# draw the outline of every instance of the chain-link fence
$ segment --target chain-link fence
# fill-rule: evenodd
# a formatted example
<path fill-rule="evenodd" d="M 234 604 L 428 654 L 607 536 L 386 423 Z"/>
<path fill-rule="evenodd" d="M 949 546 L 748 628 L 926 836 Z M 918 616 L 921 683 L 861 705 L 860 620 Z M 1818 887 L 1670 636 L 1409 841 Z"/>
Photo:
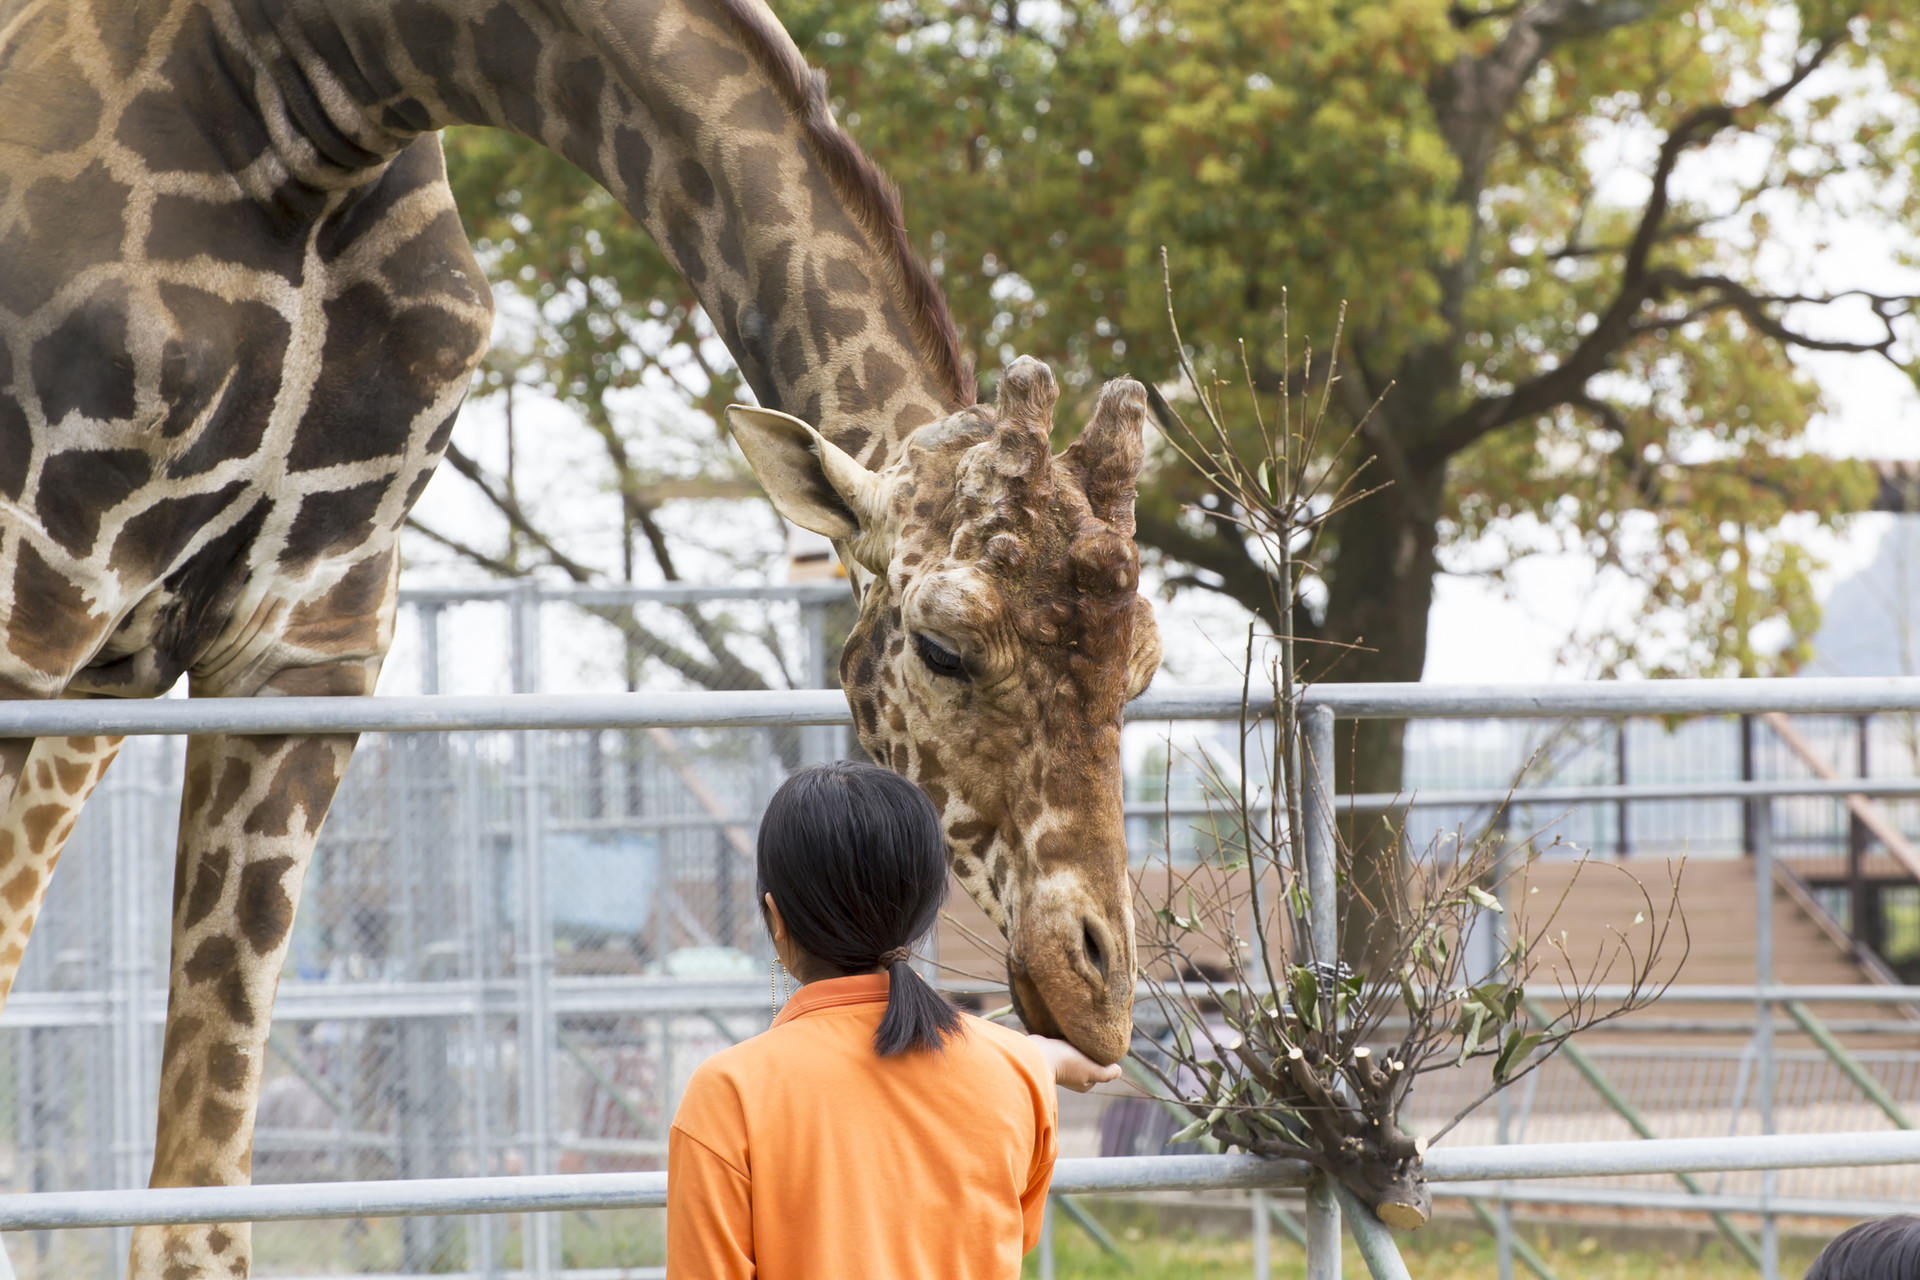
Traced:
<path fill-rule="evenodd" d="M 1585 1053 L 1591 1069 L 1629 1100 L 1642 1121 L 1660 1138 L 1705 1138 L 1763 1133 L 1758 1096 L 1759 1055 L 1755 1045 L 1608 1045 L 1589 1036 Z M 1498 1142 L 1592 1142 L 1633 1140 L 1637 1132 L 1588 1077 L 1564 1056 L 1552 1060 L 1515 1086 L 1508 1101 L 1504 1140 L 1500 1109 L 1490 1105 L 1478 1110 L 1447 1137 L 1448 1145 L 1468 1146 Z M 1773 1133 L 1859 1133 L 1890 1128 L 1891 1122 L 1832 1061 L 1817 1049 L 1778 1048 L 1774 1053 Z M 1789 1197 L 1920 1202 L 1920 1169 L 1913 1166 L 1781 1170 L 1772 1194 Z M 1853 1056 L 1908 1115 L 1920 1115 L 1920 1056 L 1914 1052 L 1915 1034 L 1881 1037 L 1888 1047 L 1856 1049 Z M 1428 1131 L 1485 1087 L 1480 1072 L 1433 1075 L 1416 1094 L 1415 1123 Z M 1758 1195 L 1761 1173 L 1699 1174 L 1702 1188 L 1711 1193 Z M 1593 1186 L 1679 1190 L 1670 1174 L 1592 1180 Z"/>
<path fill-rule="evenodd" d="M 716 1049 L 765 1028 L 768 1005 L 739 994 L 763 989 L 767 951 L 753 906 L 750 831 L 783 765 L 770 731 L 629 733 L 367 736 L 315 853 L 276 1010 L 256 1135 L 255 1178 L 263 1182 L 659 1168 L 667 1121 L 690 1068 Z M 45 908 L 0 1037 L 0 1167 L 13 1190 L 141 1186 L 150 1163 L 165 982 L 171 834 L 178 808 L 179 740 L 132 739 L 75 836 Z M 520 1223 L 422 1218 L 398 1222 L 262 1226 L 255 1274 L 427 1272 L 521 1266 Z M 555 1267 L 623 1256 L 658 1259 L 658 1242 L 622 1214 L 618 1223 L 569 1219 L 546 1224 Z M 116 1273 L 123 1243 L 65 1232 L 15 1250 L 15 1261 L 48 1277 Z M 523 905 L 545 900 L 544 920 Z"/>
<path fill-rule="evenodd" d="M 662 1168 L 666 1127 L 689 1071 L 709 1053 L 766 1027 L 768 953 L 753 898 L 752 834 L 765 798 L 795 764 L 848 752 L 844 729 L 375 734 L 365 737 L 315 853 L 276 1010 L 255 1147 L 260 1182 Z M 43 912 L 0 1035 L 0 1175 L 12 1191 L 142 1186 L 151 1161 L 181 749 L 179 739 L 131 739 L 77 830 Z M 423 593 L 410 600 L 382 691 L 480 693 L 704 686 L 709 671 L 645 645 L 738 657 L 735 688 L 824 685 L 845 619 L 843 585 L 728 594 L 543 598 L 527 589 Z M 256 1233 L 255 1275 L 622 1273 L 662 1261 L 659 1215 L 634 1213 L 263 1225 Z M 1747 1110 L 1739 1052 L 1711 1046 L 1669 1055 L 1619 1048 L 1619 1079 L 1680 1134 L 1740 1131 Z M 1128 731 L 1135 857 L 1158 852 L 1172 829 L 1180 857 L 1208 856 L 1182 820 L 1152 817 L 1154 802 L 1198 797 L 1196 759 L 1232 764 L 1230 728 L 1142 724 Z M 1421 722 L 1409 735 L 1409 780 L 1422 787 L 1507 784 L 1535 750 L 1527 726 Z M 1625 731 L 1630 780 L 1740 777 L 1739 720 L 1700 720 L 1676 728 L 1633 721 Z M 1781 1128 L 1839 1129 L 1874 1125 L 1832 1068 L 1782 1051 Z M 1669 841 L 1739 848 L 1739 803 L 1635 804 L 1625 827 L 1635 852 Z M 23 1277 L 112 1276 L 124 1265 L 124 1231 L 46 1233 L 11 1246 Z M 1556 1064 L 1527 1086 L 1525 1138 L 1622 1136 Z M 1615 722 L 1579 722 L 1559 731 L 1533 780 L 1614 781 Z M 1849 832 L 1839 801 L 1775 801 L 1777 843 L 1843 848 Z M 1796 721 L 1845 774 L 1857 767 L 1853 722 Z M 1873 1058 L 1889 1092 L 1920 1109 L 1920 1082 L 1906 1059 Z M 1817 1194 L 1880 1194 L 1881 1171 L 1820 1173 Z M 1074 1111 L 1067 1154 L 1097 1154 L 1100 1116 Z M 1869 726 L 1867 758 L 1877 772 L 1914 767 Z M 1756 777 L 1799 766 L 1763 746 L 1749 756 Z M 1598 844 L 1618 815 L 1612 805 L 1561 819 L 1589 823 Z M 1456 1083 L 1435 1077 L 1420 1106 L 1439 1115 Z M 1434 824 L 1485 822 L 1485 811 L 1463 810 Z"/>
<path fill-rule="evenodd" d="M 769 1007 L 740 993 L 761 989 L 769 955 L 753 901 L 752 833 L 768 793 L 795 764 L 846 753 L 842 729 L 366 735 L 315 850 L 278 999 L 259 1113 L 254 1165 L 257 1182 L 658 1168 L 663 1164 L 667 1123 L 690 1069 L 715 1050 L 765 1028 Z M 180 739 L 131 738 L 75 833 L 36 929 L 0 1038 L 0 1167 L 11 1190 L 139 1187 L 150 1165 L 167 966 L 168 908 L 183 745 Z M 670 592 L 555 602 L 521 590 L 426 594 L 408 604 L 383 691 L 494 692 L 634 687 L 818 687 L 831 679 L 825 658 L 845 586 L 822 585 L 683 602 Z M 587 1270 L 660 1260 L 659 1223 L 643 1213 L 534 1220 L 451 1219 L 264 1225 L 257 1231 L 255 1275 Z M 24 1276 L 118 1275 L 126 1232 L 44 1233 L 12 1253 Z M 715 679 L 682 659 L 695 650 L 748 658 Z"/>
<path fill-rule="evenodd" d="M 1920 769 L 1920 722 L 1908 714 L 1869 716 L 1796 716 L 1782 722 L 1798 743 L 1785 739 L 1771 717 L 1698 717 L 1670 723 L 1654 719 L 1506 720 L 1418 720 L 1407 724 L 1405 788 L 1410 795 L 1475 788 L 1713 784 L 1740 781 L 1796 781 L 1818 777 L 1809 755 L 1843 778 L 1912 779 Z M 1504 823 L 1512 833 L 1543 831 L 1559 835 L 1572 849 L 1607 858 L 1650 856 L 1733 857 L 1752 850 L 1751 812 L 1741 799 L 1623 799 L 1585 805 L 1516 803 L 1505 807 Z M 1770 802 L 1775 855 L 1789 861 L 1828 858 L 1845 851 L 1856 834 L 1843 801 L 1836 797 L 1781 797 Z M 1417 846 L 1421 832 L 1483 826 L 1494 817 L 1495 805 L 1480 804 L 1423 807 L 1409 837 Z M 1882 798 L 1876 801 L 1899 830 L 1920 839 L 1920 798 Z"/>

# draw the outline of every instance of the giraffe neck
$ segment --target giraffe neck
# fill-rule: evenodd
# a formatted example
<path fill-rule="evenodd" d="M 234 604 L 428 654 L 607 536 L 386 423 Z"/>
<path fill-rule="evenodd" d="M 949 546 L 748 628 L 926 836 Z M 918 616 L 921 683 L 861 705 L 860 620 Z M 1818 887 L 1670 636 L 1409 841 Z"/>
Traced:
<path fill-rule="evenodd" d="M 801 416 L 869 466 L 891 462 L 911 431 L 973 400 L 973 387 L 938 288 L 907 246 L 893 192 L 833 121 L 822 88 L 761 0 L 295 0 L 217 0 L 219 32 L 243 58 L 242 73 L 281 160 L 301 181 L 327 189 L 365 180 L 421 133 L 458 122 L 506 128 L 553 148 L 597 179 L 645 226 L 695 293 L 761 403 Z"/>

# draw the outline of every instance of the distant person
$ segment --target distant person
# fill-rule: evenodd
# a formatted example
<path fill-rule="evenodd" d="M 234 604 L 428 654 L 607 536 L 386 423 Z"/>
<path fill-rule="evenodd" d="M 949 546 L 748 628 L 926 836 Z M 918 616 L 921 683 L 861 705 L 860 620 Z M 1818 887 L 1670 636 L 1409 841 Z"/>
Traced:
<path fill-rule="evenodd" d="M 1805 1280 L 1920 1280 L 1920 1216 L 1898 1215 L 1856 1225 L 1837 1236 L 1826 1246 L 1806 1273 Z"/>
<path fill-rule="evenodd" d="M 928 986 L 910 966 L 908 947 L 933 927 L 947 887 L 946 843 L 933 805 L 910 781 L 875 766 L 842 762 L 800 770 L 774 794 L 760 825 L 756 866 L 764 919 L 779 958 L 802 984 L 766 1032 L 707 1059 L 690 1079 L 670 1132 L 667 1249 L 668 1280 L 839 1280 L 858 1277 L 1014 1280 L 1038 1236 L 1056 1152 L 1057 1084 L 1080 1090 L 1118 1075 L 1118 1067 L 1099 1067 L 1062 1041 L 1033 1038 L 963 1013 Z"/>

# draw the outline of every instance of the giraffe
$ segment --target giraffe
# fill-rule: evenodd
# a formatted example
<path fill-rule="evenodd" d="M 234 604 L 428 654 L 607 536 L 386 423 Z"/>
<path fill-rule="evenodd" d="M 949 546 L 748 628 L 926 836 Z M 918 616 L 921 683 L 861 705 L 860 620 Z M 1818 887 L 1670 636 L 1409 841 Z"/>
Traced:
<path fill-rule="evenodd" d="M 1119 787 L 1119 706 L 1151 676 L 1160 652 L 1130 536 L 1145 403 L 1137 383 L 1111 384 L 1081 439 L 1055 458 L 1047 441 L 1056 393 L 1043 365 L 1017 361 L 984 408 L 935 279 L 910 251 L 895 193 L 832 118 L 823 86 L 761 0 L 0 0 L 0 698 L 159 696 L 184 677 L 197 698 L 370 694 L 393 631 L 399 527 L 434 470 L 492 326 L 492 298 L 453 209 L 436 132 L 455 122 L 511 129 L 555 150 L 593 176 L 646 227 L 697 295 L 760 403 L 732 414 L 743 447 L 781 510 L 832 535 L 868 581 L 842 671 L 866 748 L 925 787 L 942 809 L 957 874 L 1011 939 L 1010 978 L 1026 1021 L 1110 1062 L 1127 1047 L 1134 967 Z M 308 858 L 355 741 L 339 735 L 199 736 L 189 741 L 173 890 L 172 954 L 153 1186 L 246 1182 L 268 1019 Z M 76 737 L 0 742 L 0 993 L 9 990 L 63 842 L 118 742 Z M 136 1230 L 128 1273 L 144 1280 L 246 1275 L 252 1247 L 245 1223 Z"/>

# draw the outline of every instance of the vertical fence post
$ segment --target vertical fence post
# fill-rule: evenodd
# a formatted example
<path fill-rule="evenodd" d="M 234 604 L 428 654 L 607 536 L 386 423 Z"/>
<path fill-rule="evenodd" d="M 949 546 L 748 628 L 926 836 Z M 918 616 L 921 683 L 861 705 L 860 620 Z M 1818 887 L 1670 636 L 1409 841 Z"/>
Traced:
<path fill-rule="evenodd" d="M 1335 819 L 1335 774 L 1334 717 L 1330 708 L 1308 707 L 1304 713 L 1305 746 L 1302 773 L 1302 819 L 1305 825 L 1306 879 L 1310 901 L 1308 927 L 1314 961 L 1337 966 L 1340 952 Z M 1321 1175 L 1307 1187 L 1307 1280 L 1340 1280 L 1342 1204 L 1359 1252 L 1376 1280 L 1408 1280 L 1408 1271 L 1389 1230 L 1374 1215 L 1371 1208 L 1334 1180 Z"/>
<path fill-rule="evenodd" d="M 1756 887 L 1755 959 L 1757 995 L 1755 1011 L 1755 1041 L 1759 1076 L 1756 1099 L 1761 1133 L 1775 1131 L 1774 1102 L 1776 1072 L 1772 999 L 1766 990 L 1774 980 L 1773 951 L 1773 851 L 1771 800 L 1762 798 L 1749 801 L 1749 828 L 1752 838 L 1753 865 Z M 1776 1217 L 1770 1211 L 1762 1217 L 1761 1268 L 1765 1280 L 1779 1280 L 1779 1243 Z M 1762 1203 L 1772 1200 L 1776 1189 L 1776 1174 L 1770 1170 L 1762 1172 Z"/>
<path fill-rule="evenodd" d="M 555 1041 L 550 986 L 553 957 L 553 940 L 541 836 L 544 816 L 544 737 L 522 730 L 514 736 L 515 773 L 513 838 L 522 919 L 515 966 L 520 988 L 519 1017 L 521 1134 L 529 1174 L 554 1173 L 552 1064 Z M 540 602 L 537 585 L 527 581 L 511 598 L 514 692 L 535 693 L 540 685 Z M 548 1280 L 559 1259 L 555 1216 L 535 1213 L 526 1217 L 523 1251 L 525 1271 L 536 1280 Z"/>
<path fill-rule="evenodd" d="M 1625 716 L 1615 720 L 1615 769 L 1616 783 L 1622 787 L 1629 785 L 1630 777 L 1628 735 L 1629 721 Z M 1623 798 L 1617 802 L 1616 811 L 1617 836 L 1616 841 L 1616 860 L 1624 860 L 1631 853 L 1631 835 L 1629 801 Z"/>
<path fill-rule="evenodd" d="M 801 602 L 801 634 L 805 651 L 801 655 L 801 682 L 806 689 L 831 689 L 833 685 L 833 652 L 828 646 L 828 602 L 804 598 Z M 807 725 L 801 731 L 801 760 L 807 764 L 836 760 L 847 753 L 847 730 L 837 725 Z"/>
<path fill-rule="evenodd" d="M 1513 1280 L 1514 1246 L 1512 1205 L 1503 1193 L 1497 1198 L 1494 1219 L 1498 1280 Z M 1491 871 L 1491 890 L 1496 898 L 1504 898 L 1504 887 L 1510 867 L 1510 840 L 1511 806 L 1503 805 L 1497 812 L 1492 834 L 1499 841 Z M 1490 978 L 1515 978 L 1511 972 L 1503 972 L 1502 961 L 1507 940 L 1506 914 L 1483 910 L 1478 922 L 1487 931 L 1491 961 L 1486 971 Z M 1511 1142 L 1512 1101 L 1510 1089 L 1502 1089 L 1496 1095 L 1496 1142 L 1503 1145 Z M 1621 753 L 1616 761 L 1624 774 L 1624 737 L 1616 735 Z M 1624 848 L 1624 819 L 1622 815 L 1619 841 Z"/>
<path fill-rule="evenodd" d="M 1305 829 L 1306 885 L 1310 899 L 1308 940 L 1313 961 L 1334 963 L 1338 956 L 1338 912 L 1334 849 L 1334 717 L 1330 708 L 1308 707 L 1302 716 L 1306 736 L 1302 774 L 1302 812 Z M 1306 1192 L 1307 1280 L 1339 1280 L 1342 1273 L 1339 1205 L 1331 1182 L 1323 1176 L 1312 1181 Z"/>
<path fill-rule="evenodd" d="M 498 969 L 497 923 L 501 904 L 495 877 L 496 865 L 482 810 L 477 753 L 471 750 L 455 752 L 450 741 L 446 758 L 452 795 L 453 850 L 464 866 L 467 910 L 469 915 L 464 965 L 479 994 L 468 1022 L 470 1089 L 468 1099 L 469 1156 L 474 1177 L 492 1175 L 495 1075 L 502 1063 L 498 1036 L 492 1034 L 485 993 Z M 498 1280 L 501 1273 L 498 1255 L 498 1223 L 493 1215 L 479 1214 L 464 1219 L 468 1270 L 479 1280 Z M 438 694 L 443 687 L 441 612 L 437 609 L 422 614 L 423 692 Z"/>
<path fill-rule="evenodd" d="M 110 950 L 112 1013 L 110 1031 L 112 1115 L 113 1185 L 132 1188 L 143 1186 L 150 1163 L 145 1157 L 145 1124 L 150 1108 L 144 1077 L 148 1030 L 144 1019 L 149 965 L 143 963 L 149 941 L 141 912 L 145 897 L 139 841 L 153 787 L 147 775 L 156 744 L 137 740 L 124 745 L 121 768 L 133 776 L 132 786 L 102 793 L 109 822 Z M 108 1268 L 129 1253 L 132 1228 L 115 1228 Z"/>
<path fill-rule="evenodd" d="M 457 916 L 438 915 L 421 907 L 450 901 L 455 877 L 449 854 L 448 821 L 454 798 L 446 734 L 390 734 L 385 741 L 393 771 L 387 785 L 398 800 L 389 832 L 390 864 L 404 876 L 398 953 L 408 975 L 417 982 L 454 978 Z M 392 1023 L 401 1082 L 398 1111 L 400 1177 L 446 1178 L 454 1174 L 451 1159 L 458 1123 L 453 1104 L 448 1024 L 440 1020 L 399 1018 Z M 405 1270 L 427 1272 L 449 1266 L 456 1248 L 454 1220 L 432 1214 L 402 1219 L 402 1265 Z M 440 693 L 438 634 L 441 604 L 418 605 L 415 615 L 422 634 L 420 692 L 431 695 Z"/>
<path fill-rule="evenodd" d="M 1511 1203 L 1502 1194 L 1496 1201 L 1494 1216 L 1498 1280 L 1513 1280 L 1514 1248 L 1513 1224 Z M 1496 1095 L 1496 1142 L 1503 1145 L 1511 1141 L 1512 1102 L 1509 1089 L 1502 1089 Z"/>
<path fill-rule="evenodd" d="M 1738 742 L 1741 782 L 1751 782 L 1755 780 L 1755 740 L 1753 718 L 1750 714 L 1741 714 L 1738 718 Z M 1753 828 L 1755 804 L 1750 801 L 1741 808 L 1742 836 L 1741 848 L 1743 853 L 1749 856 L 1753 856 L 1755 835 Z"/>
<path fill-rule="evenodd" d="M 1250 1193 L 1252 1220 L 1252 1273 L 1255 1280 L 1271 1280 L 1271 1255 L 1269 1205 L 1266 1193 L 1257 1189 Z"/>
<path fill-rule="evenodd" d="M 1856 957 L 1864 948 L 1877 953 L 1882 945 L 1877 906 L 1865 876 L 1864 862 L 1869 848 L 1869 833 L 1859 813 L 1847 805 L 1848 838 L 1847 857 L 1848 882 L 1847 887 L 1848 914 L 1847 931 L 1853 940 Z M 1863 715 L 1856 720 L 1858 766 L 1856 772 L 1863 779 L 1870 776 L 1869 735 L 1868 718 Z"/>

